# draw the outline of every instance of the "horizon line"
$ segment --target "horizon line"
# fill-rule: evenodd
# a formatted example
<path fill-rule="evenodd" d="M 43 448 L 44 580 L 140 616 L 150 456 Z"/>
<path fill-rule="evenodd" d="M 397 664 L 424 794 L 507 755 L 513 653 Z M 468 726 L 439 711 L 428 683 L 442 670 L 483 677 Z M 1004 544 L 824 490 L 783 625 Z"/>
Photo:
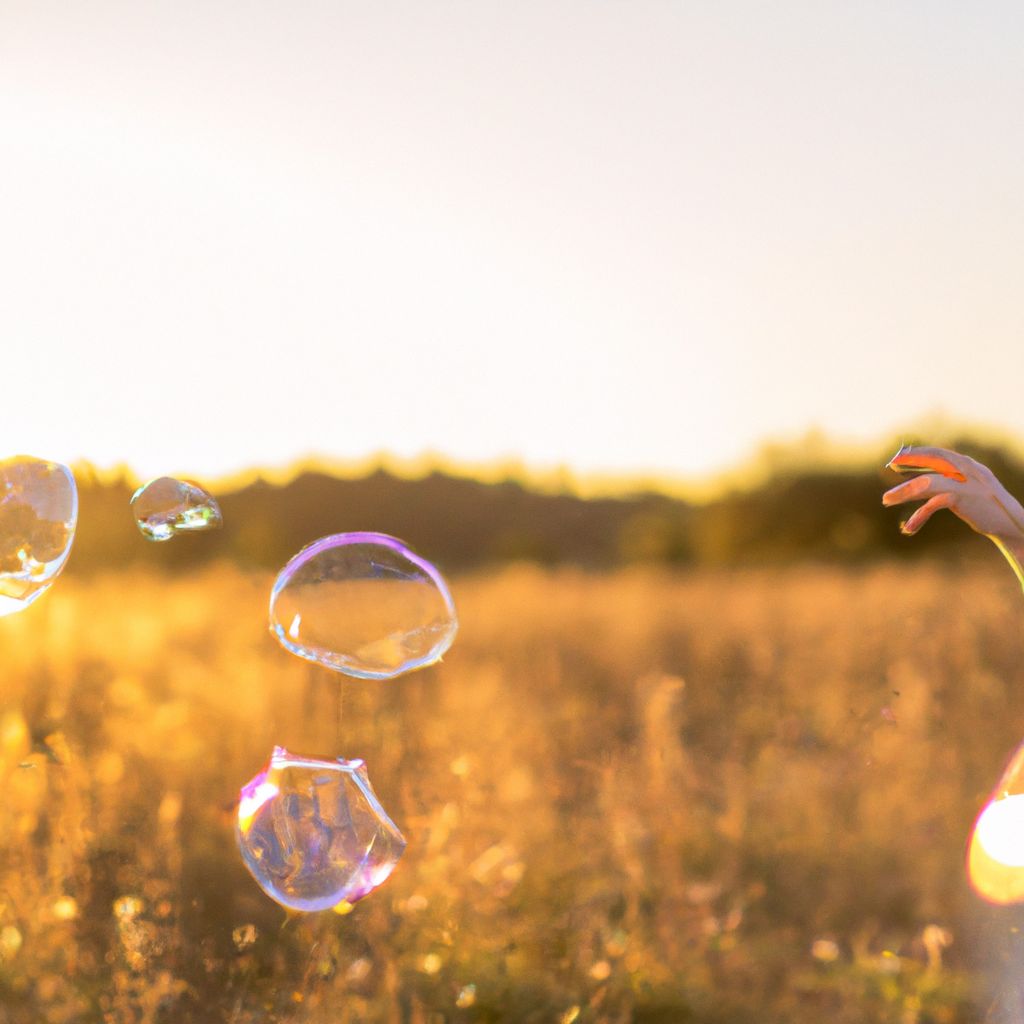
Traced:
<path fill-rule="evenodd" d="M 1024 439 L 1002 429 L 943 421 L 910 431 L 894 432 L 873 441 L 847 441 L 813 428 L 796 437 L 766 439 L 739 461 L 698 477 L 658 470 L 578 471 L 567 465 L 531 466 L 519 457 L 507 456 L 481 461 L 457 459 L 435 451 L 427 451 L 410 458 L 382 451 L 359 458 L 345 458 L 318 453 L 305 453 L 282 465 L 251 466 L 219 475 L 168 473 L 163 475 L 196 481 L 218 493 L 234 493 L 260 480 L 281 488 L 306 473 L 318 473 L 340 479 L 358 480 L 382 471 L 403 480 L 419 480 L 436 473 L 491 485 L 512 481 L 538 493 L 570 495 L 585 499 L 616 498 L 650 492 L 699 504 L 714 501 L 725 493 L 755 490 L 772 478 L 786 473 L 866 469 L 875 460 L 882 471 L 887 453 L 895 451 L 905 443 L 926 443 L 943 447 L 956 443 L 977 444 L 1000 449 L 1024 461 Z M 103 467 L 84 457 L 72 462 L 72 470 L 103 485 L 122 480 L 134 488 L 153 478 L 140 475 L 126 461 Z"/>

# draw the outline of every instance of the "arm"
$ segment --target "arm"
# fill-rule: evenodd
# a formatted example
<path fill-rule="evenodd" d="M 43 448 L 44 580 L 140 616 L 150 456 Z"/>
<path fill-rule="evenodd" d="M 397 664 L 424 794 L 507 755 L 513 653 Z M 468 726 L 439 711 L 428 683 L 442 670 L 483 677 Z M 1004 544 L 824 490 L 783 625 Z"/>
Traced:
<path fill-rule="evenodd" d="M 948 508 L 977 532 L 989 537 L 1003 553 L 1024 588 L 1024 508 L 1003 486 L 987 467 L 962 454 L 939 448 L 905 446 L 890 461 L 889 468 L 901 473 L 916 473 L 913 478 L 892 488 L 883 495 L 883 505 L 892 506 L 915 500 L 926 499 L 900 527 L 905 535 L 915 535 L 937 509 Z"/>

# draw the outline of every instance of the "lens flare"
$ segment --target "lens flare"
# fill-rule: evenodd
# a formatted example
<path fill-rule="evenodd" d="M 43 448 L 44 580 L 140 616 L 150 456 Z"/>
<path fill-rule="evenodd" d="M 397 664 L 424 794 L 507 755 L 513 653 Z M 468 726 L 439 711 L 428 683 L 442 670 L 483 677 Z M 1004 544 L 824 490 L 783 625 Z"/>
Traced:
<path fill-rule="evenodd" d="M 976 819 L 968 848 L 967 859 L 968 878 L 976 893 L 991 904 L 1004 905 L 1024 902 L 1024 743 L 1010 760 L 994 792 Z"/>

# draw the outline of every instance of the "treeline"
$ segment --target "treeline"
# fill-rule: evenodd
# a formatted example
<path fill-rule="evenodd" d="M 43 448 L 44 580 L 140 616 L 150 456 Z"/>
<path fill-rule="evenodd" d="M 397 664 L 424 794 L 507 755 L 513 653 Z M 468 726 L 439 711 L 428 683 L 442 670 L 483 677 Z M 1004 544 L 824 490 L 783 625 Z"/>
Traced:
<path fill-rule="evenodd" d="M 854 563 L 890 557 L 919 559 L 941 550 L 943 557 L 967 557 L 988 552 L 949 514 L 939 514 L 911 544 L 896 528 L 908 510 L 882 509 L 880 494 L 898 478 L 878 468 L 883 460 L 860 471 L 786 470 L 754 490 L 731 492 L 708 504 L 691 504 L 654 492 L 619 498 L 584 499 L 568 494 L 542 494 L 514 481 L 491 484 L 440 473 L 409 481 L 380 470 L 358 480 L 306 472 L 282 487 L 259 481 L 234 492 L 218 494 L 225 520 L 223 530 L 162 544 L 146 543 L 136 529 L 128 506 L 133 487 L 126 481 L 103 483 L 80 471 L 80 518 L 73 559 L 78 572 L 145 563 L 171 570 L 218 558 L 230 559 L 247 568 L 276 569 L 308 542 L 326 534 L 354 530 L 374 530 L 399 536 L 450 572 L 519 560 L 606 568 L 640 562 L 680 566 L 770 565 L 806 561 Z M 964 441 L 956 445 L 990 465 L 1012 492 L 1024 496 L 1024 466 L 1005 452 Z"/>

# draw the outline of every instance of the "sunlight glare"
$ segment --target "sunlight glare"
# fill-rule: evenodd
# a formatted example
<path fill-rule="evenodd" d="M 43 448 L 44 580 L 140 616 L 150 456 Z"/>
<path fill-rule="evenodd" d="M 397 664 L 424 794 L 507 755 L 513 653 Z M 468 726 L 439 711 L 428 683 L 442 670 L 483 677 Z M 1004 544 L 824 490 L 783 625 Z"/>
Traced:
<path fill-rule="evenodd" d="M 972 887 L 980 897 L 993 904 L 1005 905 L 1024 901 L 1024 792 L 1020 792 L 1024 771 L 1024 743 L 1010 760 L 991 797 L 976 820 L 969 844 L 967 856 L 967 874 Z"/>

